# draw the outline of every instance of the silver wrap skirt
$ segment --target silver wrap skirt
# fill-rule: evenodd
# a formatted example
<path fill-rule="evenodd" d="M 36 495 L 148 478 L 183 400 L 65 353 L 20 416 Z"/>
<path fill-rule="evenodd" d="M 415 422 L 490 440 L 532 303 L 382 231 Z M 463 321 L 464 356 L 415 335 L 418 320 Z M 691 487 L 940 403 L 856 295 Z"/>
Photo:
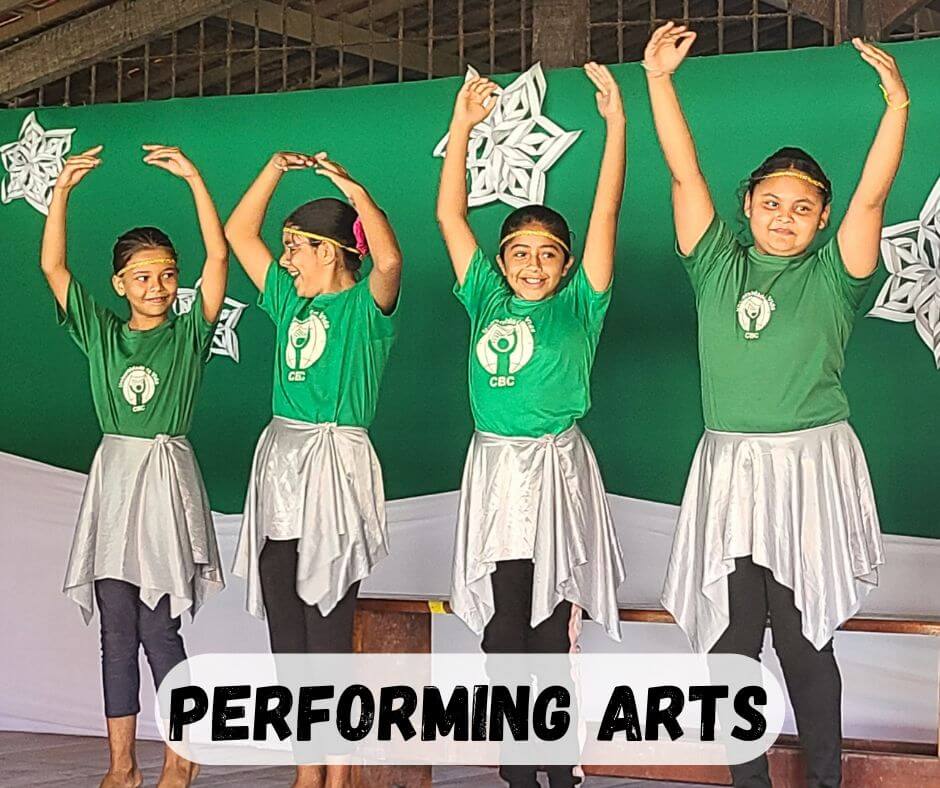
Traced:
<path fill-rule="evenodd" d="M 623 560 L 597 462 L 589 443 L 576 424 L 562 433 L 539 438 L 507 437 L 477 431 L 471 439 L 462 481 L 456 533 L 451 592 L 451 609 L 478 635 L 495 613 L 491 579 L 498 560 L 528 557 L 535 563 L 530 624 L 534 627 L 546 620 L 563 599 L 585 610 L 615 640 L 620 641 L 619 615 L 616 593 L 625 576 Z M 525 553 L 519 553 L 522 545 L 528 546 Z"/>
<path fill-rule="evenodd" d="M 94 580 L 108 578 L 119 579 L 140 587 L 140 599 L 153 610 L 164 594 L 169 595 L 171 616 L 176 617 L 189 608 L 193 616 L 206 600 L 224 587 L 224 581 L 210 507 L 193 449 L 186 438 L 160 435 L 152 439 L 106 434 L 102 439 L 89 472 L 74 536 L 63 591 L 80 606 L 86 624 L 93 616 Z"/>
<path fill-rule="evenodd" d="M 872 486 L 863 450 L 852 428 L 844 421 L 820 427 L 785 433 L 761 434 L 706 431 L 695 453 L 682 503 L 662 598 L 663 606 L 671 612 L 697 652 L 709 652 L 729 624 L 728 575 L 734 571 L 736 558 L 750 556 L 755 563 L 770 570 L 777 581 L 793 591 L 796 606 L 802 613 L 802 633 L 818 649 L 827 643 L 839 625 L 857 612 L 864 598 L 878 582 L 878 566 L 884 563 L 884 552 Z"/>
<path fill-rule="evenodd" d="M 247 611 L 259 618 L 265 618 L 258 560 L 266 539 L 298 539 L 297 593 L 307 605 L 317 605 L 324 616 L 330 612 L 353 583 L 368 576 L 376 564 L 389 553 L 382 472 L 367 431 L 363 428 L 304 422 L 275 416 L 260 436 L 254 456 L 233 572 L 247 580 Z"/>

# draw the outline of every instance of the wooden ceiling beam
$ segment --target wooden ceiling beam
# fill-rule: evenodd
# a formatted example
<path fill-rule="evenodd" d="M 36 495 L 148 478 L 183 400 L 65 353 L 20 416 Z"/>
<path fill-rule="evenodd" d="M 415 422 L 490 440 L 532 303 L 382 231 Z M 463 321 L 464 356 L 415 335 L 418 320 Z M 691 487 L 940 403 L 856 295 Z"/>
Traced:
<path fill-rule="evenodd" d="M 153 39 L 187 26 L 208 16 L 219 14 L 233 5 L 233 0 L 121 0 L 115 3 L 96 10 L 4 49 L 0 61 L 0 100 L 6 100 Z"/>
<path fill-rule="evenodd" d="M 38 10 L 27 7 L 20 11 L 21 16 L 18 20 L 0 26 L 0 45 L 20 39 L 24 39 L 39 29 L 47 27 L 63 19 L 94 7 L 101 4 L 101 0 L 57 0 L 57 2 Z"/>
<path fill-rule="evenodd" d="M 289 7 L 285 9 L 281 6 L 267 0 L 261 0 L 257 3 L 232 9 L 231 20 L 253 27 L 256 21 L 260 29 L 276 34 L 284 34 L 293 39 L 332 49 L 342 49 L 358 56 L 396 65 L 401 61 L 403 67 L 437 76 L 453 75 L 459 71 L 459 64 L 456 58 L 443 57 L 435 54 L 429 71 L 427 48 L 407 41 L 399 41 L 359 27 L 339 23 L 333 20 L 317 17 Z"/>

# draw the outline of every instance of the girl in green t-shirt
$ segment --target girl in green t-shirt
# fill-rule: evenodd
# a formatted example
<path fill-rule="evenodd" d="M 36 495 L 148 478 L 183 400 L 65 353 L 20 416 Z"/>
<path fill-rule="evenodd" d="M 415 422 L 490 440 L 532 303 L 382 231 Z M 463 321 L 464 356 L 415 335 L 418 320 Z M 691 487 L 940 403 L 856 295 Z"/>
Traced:
<path fill-rule="evenodd" d="M 858 39 L 852 40 L 862 59 L 878 73 L 886 105 L 858 185 L 833 239 L 813 250 L 813 243 L 830 221 L 832 188 L 820 165 L 800 148 L 782 148 L 760 165 L 749 177 L 742 205 L 755 243 L 743 246 L 717 215 L 671 77 L 690 49 L 696 34 L 671 22 L 654 32 L 643 57 L 655 125 L 671 177 L 677 245 L 695 290 L 706 433 L 698 446 L 683 499 L 662 599 L 697 650 L 759 657 L 768 613 L 806 758 L 809 786 L 837 786 L 841 779 L 841 680 L 833 651 L 833 631 L 856 611 L 877 580 L 884 553 L 872 488 L 862 448 L 848 423 L 849 409 L 841 384 L 845 347 L 858 309 L 877 266 L 884 205 L 900 163 L 910 101 L 898 68 L 891 55 Z M 731 767 L 735 785 L 770 785 L 765 755 L 751 762 Z"/>
<path fill-rule="evenodd" d="M 437 217 L 457 278 L 455 293 L 472 320 L 469 371 L 470 397 L 476 429 L 470 443 L 461 490 L 451 590 L 451 608 L 479 635 L 485 653 L 568 652 L 579 632 L 582 608 L 619 641 L 616 592 L 624 577 L 623 561 L 595 456 L 576 423 L 590 408 L 590 373 L 611 293 L 617 224 L 624 184 L 625 156 L 625 116 L 618 85 L 607 68 L 590 62 L 584 69 L 596 88 L 597 108 L 606 128 L 606 140 L 582 260 L 566 285 L 562 280 L 574 265 L 569 228 L 561 214 L 536 204 L 513 210 L 503 224 L 495 265 L 483 254 L 468 222 L 467 156 L 476 125 L 484 122 L 498 101 L 498 86 L 486 78 L 469 79 L 459 91 L 452 118 L 437 203 Z M 502 766 L 500 775 L 512 786 L 536 786 L 535 766 Z M 548 768 L 552 788 L 577 784 L 571 766 Z"/>
<path fill-rule="evenodd" d="M 72 191 L 100 162 L 101 145 L 67 159 L 55 185 L 42 240 L 41 267 L 54 296 L 60 320 L 87 357 L 94 407 L 104 436 L 91 465 L 73 540 L 64 590 L 77 603 L 88 623 L 96 600 L 101 626 L 102 672 L 111 766 L 101 784 L 106 788 L 141 785 L 142 777 L 136 763 L 134 743 L 139 702 L 139 648 L 144 647 L 156 687 L 186 655 L 179 631 L 183 610 L 194 612 L 223 585 L 221 565 L 207 497 L 193 450 L 186 438 L 227 281 L 228 251 L 216 210 L 200 173 L 178 148 L 145 144 L 143 161 L 185 180 L 192 193 L 205 248 L 201 280 L 189 311 L 174 318 L 171 311 L 178 297 L 178 256 L 169 238 L 155 227 L 140 227 L 122 234 L 114 245 L 112 287 L 129 303 L 130 317 L 126 320 L 98 303 L 71 273 L 66 258 L 66 211 Z M 167 747 L 160 784 L 189 785 L 199 768 Z"/>
<path fill-rule="evenodd" d="M 380 383 L 394 338 L 402 264 L 401 252 L 391 226 L 366 189 L 324 153 L 313 154 L 276 153 L 249 188 L 227 222 L 226 233 L 243 268 L 260 291 L 259 304 L 276 325 L 272 420 L 258 439 L 233 573 L 247 579 L 247 609 L 268 623 L 272 652 L 339 653 L 352 652 L 352 626 L 359 584 L 388 553 L 382 472 L 367 431 L 374 418 Z M 308 169 L 329 179 L 349 202 L 327 197 L 309 202 L 292 211 L 281 227 L 283 252 L 277 261 L 260 236 L 265 213 L 278 183 L 285 172 Z M 346 765 L 328 764 L 325 775 L 327 786 L 346 785 L 350 775 Z M 297 766 L 297 784 L 323 784 L 319 766 Z M 371 254 L 373 265 L 367 277 L 359 276 L 364 255 Z"/>

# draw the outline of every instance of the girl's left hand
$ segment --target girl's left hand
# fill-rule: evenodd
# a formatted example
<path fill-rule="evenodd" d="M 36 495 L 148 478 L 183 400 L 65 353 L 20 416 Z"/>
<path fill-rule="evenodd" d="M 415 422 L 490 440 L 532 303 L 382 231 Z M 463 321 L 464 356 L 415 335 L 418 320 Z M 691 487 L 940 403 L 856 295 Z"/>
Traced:
<path fill-rule="evenodd" d="M 896 106 L 902 104 L 908 100 L 908 92 L 896 62 L 893 57 L 883 50 L 856 37 L 852 39 L 852 43 L 864 61 L 873 67 L 877 72 L 891 105 Z"/>
<path fill-rule="evenodd" d="M 625 114 L 620 90 L 618 84 L 609 69 L 605 66 L 590 61 L 584 67 L 584 71 L 597 89 L 596 98 L 598 111 L 603 119 L 612 120 L 624 118 Z"/>
<path fill-rule="evenodd" d="M 191 179 L 199 176 L 199 172 L 189 159 L 177 147 L 149 144 L 141 147 L 148 152 L 143 159 L 145 163 L 165 170 L 178 177 L 185 179 Z"/>
<path fill-rule="evenodd" d="M 319 152 L 313 156 L 314 162 L 314 171 L 318 174 L 329 178 L 344 195 L 348 199 L 352 199 L 355 191 L 361 188 L 360 184 L 354 180 L 343 166 L 329 159 L 326 152 Z"/>

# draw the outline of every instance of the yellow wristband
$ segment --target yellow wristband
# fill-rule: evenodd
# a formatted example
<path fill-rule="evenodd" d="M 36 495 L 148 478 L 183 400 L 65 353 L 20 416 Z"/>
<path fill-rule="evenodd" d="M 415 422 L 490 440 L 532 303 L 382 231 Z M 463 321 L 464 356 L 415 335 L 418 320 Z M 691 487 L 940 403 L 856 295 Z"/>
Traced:
<path fill-rule="evenodd" d="M 896 106 L 890 103 L 887 91 L 883 84 L 879 83 L 879 86 L 881 90 L 886 104 L 890 109 L 899 110 L 903 109 L 909 106 L 911 102 L 910 96 L 904 103 Z"/>

